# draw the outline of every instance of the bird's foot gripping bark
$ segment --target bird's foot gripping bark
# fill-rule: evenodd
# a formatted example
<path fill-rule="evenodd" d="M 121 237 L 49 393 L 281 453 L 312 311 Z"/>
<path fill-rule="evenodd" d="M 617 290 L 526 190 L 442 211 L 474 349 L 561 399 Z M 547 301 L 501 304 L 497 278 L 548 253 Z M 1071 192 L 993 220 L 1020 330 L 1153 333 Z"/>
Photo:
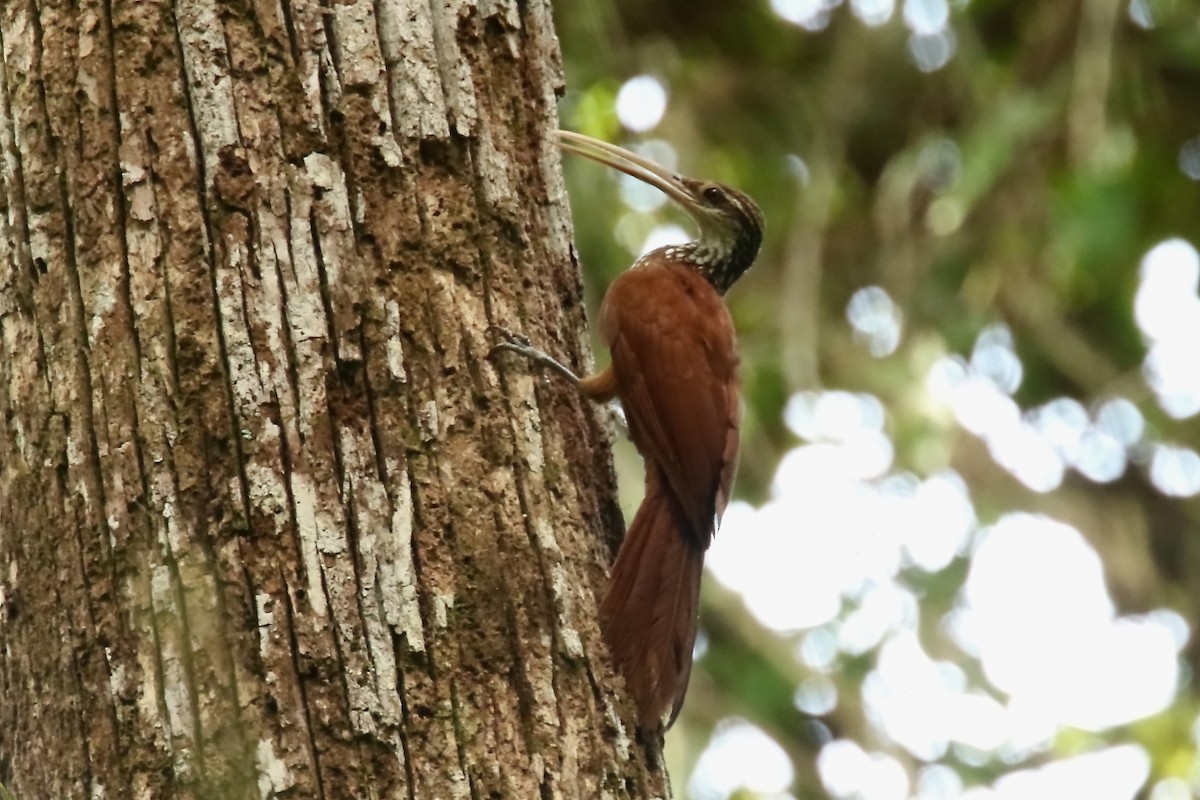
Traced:
<path fill-rule="evenodd" d="M 628 436 L 628 425 L 623 409 L 614 399 L 615 391 L 610 370 L 582 379 L 555 358 L 531 345 L 527 337 L 497 325 L 490 325 L 489 329 L 500 341 L 492 347 L 487 357 L 491 359 L 503 351 L 511 352 L 523 357 L 537 365 L 549 368 L 566 378 L 585 396 L 600 404 L 604 410 L 608 428 Z"/>
<path fill-rule="evenodd" d="M 490 360 L 502 351 L 512 352 L 525 358 L 535 364 L 553 370 L 568 380 L 577 388 L 582 380 L 571 370 L 552 356 L 541 350 L 532 346 L 528 338 L 497 325 L 490 325 L 489 330 L 500 339 L 491 349 L 487 355 Z"/>

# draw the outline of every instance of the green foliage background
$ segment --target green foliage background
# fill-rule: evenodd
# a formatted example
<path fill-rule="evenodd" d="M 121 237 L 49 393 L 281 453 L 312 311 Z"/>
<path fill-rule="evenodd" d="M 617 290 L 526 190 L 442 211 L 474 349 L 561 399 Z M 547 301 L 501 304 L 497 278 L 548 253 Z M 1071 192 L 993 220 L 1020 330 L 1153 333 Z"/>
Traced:
<path fill-rule="evenodd" d="M 928 73 L 915 66 L 900 2 L 884 26 L 865 26 L 846 3 L 826 2 L 827 24 L 815 31 L 785 22 L 765 0 L 620 0 L 614 3 L 559 0 L 556 14 L 568 78 L 562 125 L 617 142 L 637 141 L 617 120 L 613 101 L 622 83 L 637 74 L 654 74 L 671 93 L 666 116 L 651 134 L 676 146 L 683 172 L 737 185 L 760 201 L 768 219 L 768 239 L 758 263 L 730 295 L 743 351 L 747 409 L 738 494 L 754 503 L 764 500 L 780 456 L 798 441 L 781 422 L 784 404 L 795 391 L 828 388 L 870 392 L 885 404 L 897 467 L 923 476 L 948 467 L 963 476 L 983 525 L 1014 509 L 1041 512 L 1076 526 L 1101 555 L 1110 592 L 1121 615 L 1171 607 L 1192 625 L 1200 616 L 1200 499 L 1164 496 L 1136 463 L 1115 483 L 1095 484 L 1073 473 L 1053 492 L 1033 493 L 994 462 L 986 446 L 951 420 L 931 415 L 912 398 L 934 360 L 947 353 L 969 354 L 979 332 L 996 322 L 1008 325 L 1025 374 L 1015 398 L 1023 410 L 1065 395 L 1090 408 L 1108 396 L 1129 397 L 1147 419 L 1146 439 L 1200 449 L 1197 418 L 1174 419 L 1161 410 L 1141 371 L 1147 348 L 1132 315 L 1140 260 L 1155 243 L 1176 236 L 1200 245 L 1200 187 L 1180 169 L 1180 147 L 1200 133 L 1200 5 L 1183 0 L 977 0 L 952 2 L 949 28 L 957 46 L 947 65 Z M 763 728 L 780 743 L 796 767 L 795 797 L 824 797 L 813 759 L 830 734 L 893 753 L 912 774 L 921 765 L 874 732 L 856 699 L 872 655 L 838 663 L 838 708 L 817 721 L 796 710 L 791 696 L 807 672 L 794 656 L 797 637 L 765 631 L 731 594 L 711 579 L 706 582 L 702 625 L 708 640 L 682 720 L 669 737 L 678 791 L 719 720 L 735 714 Z M 1100 734 L 1064 730 L 1038 762 L 1116 742 L 1141 742 L 1154 764 L 1147 788 L 1169 775 L 1195 782 L 1196 670 L 1200 646 L 1194 634 L 1184 652 L 1183 685 L 1174 706 L 1160 715 Z M 623 209 L 614 181 L 602 169 L 568 164 L 578 244 L 593 297 L 633 259 L 613 233 Z M 895 354 L 879 359 L 855 342 L 845 316 L 851 294 L 869 284 L 883 287 L 902 311 L 905 333 Z M 940 620 L 952 605 L 967 572 L 961 558 L 940 574 L 907 576 L 920 591 L 922 620 Z M 1023 763 L 968 764 L 947 758 L 968 785 L 985 785 Z M 922 645 L 942 658 L 966 660 L 943 635 L 922 630 Z M 626 450 L 622 482 L 636 498 L 641 467 Z M 941 142 L 957 146 L 958 164 L 948 177 L 936 157 Z"/>

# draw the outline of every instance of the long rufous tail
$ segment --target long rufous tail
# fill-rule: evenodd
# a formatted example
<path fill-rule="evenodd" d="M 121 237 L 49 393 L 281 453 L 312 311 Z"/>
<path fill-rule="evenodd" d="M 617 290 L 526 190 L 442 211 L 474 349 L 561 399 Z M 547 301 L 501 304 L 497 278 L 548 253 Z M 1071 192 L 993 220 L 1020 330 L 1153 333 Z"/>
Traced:
<path fill-rule="evenodd" d="M 690 521 L 657 465 L 647 463 L 646 494 L 620 547 L 599 613 L 603 634 L 639 710 L 639 727 L 645 730 L 658 730 L 668 712 L 667 728 L 673 723 L 683 703 L 688 684 L 697 629 L 698 600 L 704 553 L 689 529 Z"/>

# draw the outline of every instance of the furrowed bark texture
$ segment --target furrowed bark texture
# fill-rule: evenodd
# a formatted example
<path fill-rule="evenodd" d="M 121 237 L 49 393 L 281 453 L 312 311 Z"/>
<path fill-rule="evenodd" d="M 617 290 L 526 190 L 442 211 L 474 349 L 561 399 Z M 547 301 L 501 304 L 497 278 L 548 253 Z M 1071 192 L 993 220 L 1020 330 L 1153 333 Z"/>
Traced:
<path fill-rule="evenodd" d="M 17 0 L 0 4 L 0 410 L 0 782 L 19 798 L 545 798 L 665 796 L 658 748 L 637 743 L 594 620 L 619 522 L 605 432 L 572 391 L 509 362 L 488 363 L 488 323 L 502 323 L 578 361 L 584 320 L 552 127 L 561 67 L 545 0 L 424 1 Z"/>

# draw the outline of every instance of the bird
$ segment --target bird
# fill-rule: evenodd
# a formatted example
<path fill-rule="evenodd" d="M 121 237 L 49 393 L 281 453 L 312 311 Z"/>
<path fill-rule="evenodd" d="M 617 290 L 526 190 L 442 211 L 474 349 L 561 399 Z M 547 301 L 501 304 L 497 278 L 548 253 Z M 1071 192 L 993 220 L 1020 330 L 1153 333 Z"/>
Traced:
<path fill-rule="evenodd" d="M 763 240 L 764 216 L 756 203 L 744 193 L 717 182 L 686 177 L 617 145 L 572 131 L 557 132 L 560 149 L 614 168 L 661 190 L 691 216 L 698 230 L 695 240 L 649 251 L 611 283 L 600 306 L 599 331 L 612 356 L 608 367 L 582 378 L 555 358 L 508 331 L 491 352 L 510 351 L 563 375 L 587 398 L 600 404 L 620 400 L 630 437 L 645 463 L 645 494 L 617 551 L 599 613 L 601 633 L 637 707 L 637 727 L 648 732 L 670 728 L 681 710 L 689 682 L 698 621 L 699 594 L 704 558 L 730 498 L 740 442 L 740 364 L 733 320 L 722 298 L 755 260 Z"/>

